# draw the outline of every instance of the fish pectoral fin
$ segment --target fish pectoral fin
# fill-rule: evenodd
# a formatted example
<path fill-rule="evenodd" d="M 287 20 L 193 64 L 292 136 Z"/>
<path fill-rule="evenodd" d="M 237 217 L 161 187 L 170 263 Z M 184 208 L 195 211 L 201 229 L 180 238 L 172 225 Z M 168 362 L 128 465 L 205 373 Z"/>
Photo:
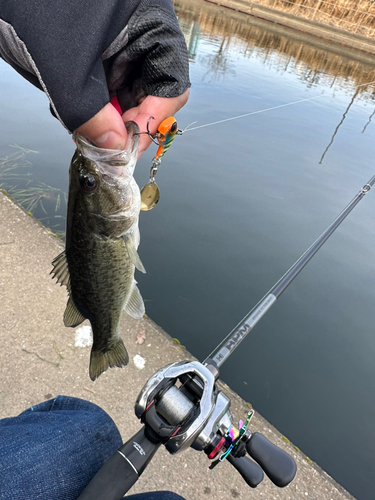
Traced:
<path fill-rule="evenodd" d="M 126 313 L 135 319 L 141 319 L 145 313 L 145 308 L 143 300 L 138 288 L 134 280 L 131 293 L 129 299 L 125 305 L 124 309 Z"/>
<path fill-rule="evenodd" d="M 137 269 L 143 273 L 147 273 L 143 265 L 135 247 L 131 239 L 127 237 L 124 237 L 125 245 L 127 249 L 129 256 L 130 259 Z"/>
<path fill-rule="evenodd" d="M 64 325 L 67 327 L 75 327 L 79 325 L 86 319 L 79 311 L 75 305 L 71 297 L 69 297 L 63 319 L 64 321 Z"/>
<path fill-rule="evenodd" d="M 121 367 L 128 364 L 129 358 L 127 351 L 121 338 L 116 336 L 105 349 L 95 349 L 94 345 L 91 352 L 89 372 L 90 377 L 93 381 L 110 367 Z"/>
<path fill-rule="evenodd" d="M 51 272 L 53 278 L 57 278 L 57 282 L 61 284 L 66 286 L 70 294 L 70 275 L 65 251 L 62 251 L 52 262 L 53 268 Z"/>

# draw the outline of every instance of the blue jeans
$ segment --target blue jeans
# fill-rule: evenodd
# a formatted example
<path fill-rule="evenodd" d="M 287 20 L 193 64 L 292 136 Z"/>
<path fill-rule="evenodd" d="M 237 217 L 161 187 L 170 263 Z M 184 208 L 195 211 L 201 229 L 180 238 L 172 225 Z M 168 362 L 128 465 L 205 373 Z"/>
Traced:
<path fill-rule="evenodd" d="M 0 420 L 0 500 L 76 500 L 84 488 L 104 463 L 122 444 L 121 436 L 112 419 L 98 406 L 80 399 L 62 396 L 58 396 L 53 399 L 32 407 L 22 413 L 17 417 Z M 182 497 L 169 492 L 156 492 L 129 496 L 125 498 L 136 500 L 183 500 Z"/>

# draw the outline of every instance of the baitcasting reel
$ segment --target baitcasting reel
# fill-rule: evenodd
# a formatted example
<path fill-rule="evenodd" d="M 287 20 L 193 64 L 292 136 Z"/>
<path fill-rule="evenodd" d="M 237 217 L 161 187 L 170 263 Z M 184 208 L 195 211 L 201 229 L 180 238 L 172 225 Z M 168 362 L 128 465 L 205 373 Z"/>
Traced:
<path fill-rule="evenodd" d="M 290 456 L 272 443 L 260 433 L 252 433 L 246 428 L 253 412 L 250 412 L 245 424 L 240 423 L 238 430 L 232 424 L 233 420 L 229 411 L 230 399 L 217 388 L 218 369 L 253 328 L 256 324 L 356 205 L 370 190 L 375 183 L 375 174 L 331 224 L 221 343 L 202 364 L 198 362 L 180 362 L 169 365 L 155 373 L 144 386 L 136 402 L 135 413 L 145 426 L 109 459 L 80 496 L 78 500 L 120 500 L 137 480 L 161 444 L 165 445 L 169 452 L 173 454 L 190 446 L 195 449 L 206 453 L 210 459 L 216 459 L 209 468 L 226 459 L 236 468 L 251 487 L 256 487 L 263 479 L 263 470 L 278 487 L 284 487 L 292 481 L 296 472 L 296 464 Z M 246 452 L 256 461 L 248 459 Z"/>
<path fill-rule="evenodd" d="M 263 470 L 274 484 L 280 487 L 288 485 L 293 479 L 296 473 L 296 463 L 287 453 L 270 442 L 266 437 L 259 433 L 252 433 L 246 428 L 253 414 L 251 409 L 245 423 L 240 422 L 239 429 L 233 426 L 233 419 L 229 410 L 230 400 L 223 392 L 219 390 L 216 383 L 219 373 L 214 362 L 208 359 L 204 365 L 196 361 L 190 362 L 186 361 L 170 364 L 155 373 L 147 382 L 140 393 L 135 405 L 135 413 L 144 425 L 142 429 L 116 452 L 108 460 L 77 500 L 120 500 L 137 480 L 162 443 L 172 455 L 189 447 L 199 451 L 204 451 L 213 462 L 209 468 L 213 468 L 225 458 L 238 470 L 248 485 L 254 488 L 264 479 Z M 255 461 L 246 456 L 246 451 Z"/>

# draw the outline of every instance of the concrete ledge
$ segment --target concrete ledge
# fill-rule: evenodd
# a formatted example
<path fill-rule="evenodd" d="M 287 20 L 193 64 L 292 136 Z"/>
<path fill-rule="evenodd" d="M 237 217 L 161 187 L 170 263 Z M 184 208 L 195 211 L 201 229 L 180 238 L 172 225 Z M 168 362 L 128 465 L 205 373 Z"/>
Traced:
<path fill-rule="evenodd" d="M 375 62 L 375 40 L 364 36 L 351 33 L 341 29 L 318 22 L 306 19 L 287 13 L 245 0 L 204 0 L 205 2 L 230 9 L 238 13 L 250 15 L 254 17 L 316 37 L 337 45 L 343 48 L 355 49 L 355 51 L 360 51 L 364 54 L 357 54 L 357 58 L 361 59 L 367 55 L 371 57 L 365 60 Z M 354 50 L 350 55 L 356 57 Z"/>
<path fill-rule="evenodd" d="M 99 405 L 108 412 L 117 424 L 124 440 L 128 439 L 139 430 L 140 425 L 134 414 L 134 404 L 139 391 L 150 376 L 158 369 L 171 362 L 192 358 L 191 354 L 179 345 L 148 317 L 138 321 L 124 315 L 121 325 L 121 334 L 130 355 L 130 364 L 122 369 L 110 369 L 93 383 L 88 377 L 89 347 L 78 347 L 75 341 L 76 329 L 65 328 L 62 321 L 66 300 L 65 288 L 55 284 L 50 275 L 51 261 L 63 248 L 61 242 L 0 191 L 0 308 L 2 343 L 0 358 L 0 418 L 14 416 L 30 406 L 60 394 L 83 398 Z M 298 467 L 297 478 L 286 488 L 278 489 L 266 478 L 259 487 L 252 491 L 226 461 L 213 471 L 208 470 L 209 462 L 205 455 L 191 449 L 176 456 L 169 455 L 164 448 L 159 451 L 136 485 L 132 488 L 131 493 L 169 489 L 191 500 L 213 499 L 224 500 L 235 498 L 258 500 L 263 499 L 285 500 L 307 498 L 323 500 L 349 500 L 353 498 L 257 413 L 252 421 L 251 431 L 260 431 L 295 458 Z M 232 399 L 232 413 L 237 421 L 247 415 L 248 407 L 245 402 L 221 382 L 221 387 Z M 141 370 L 134 361 L 136 354 L 145 360 L 145 367 Z M 144 344 L 137 343 L 138 334 L 145 337 Z"/>

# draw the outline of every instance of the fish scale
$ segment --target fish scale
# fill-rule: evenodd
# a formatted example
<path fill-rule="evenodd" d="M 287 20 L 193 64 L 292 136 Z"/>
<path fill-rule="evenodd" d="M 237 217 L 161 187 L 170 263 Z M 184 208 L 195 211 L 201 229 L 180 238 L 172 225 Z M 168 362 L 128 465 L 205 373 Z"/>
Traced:
<path fill-rule="evenodd" d="M 109 367 L 122 367 L 128 363 L 129 357 L 123 342 L 117 331 L 123 310 L 136 319 L 142 318 L 145 311 L 143 301 L 134 279 L 135 268 L 145 271 L 137 253 L 139 238 L 138 220 L 140 208 L 140 190 L 132 176 L 137 158 L 139 142 L 138 127 L 134 122 L 128 122 L 126 126 L 128 130 L 128 141 L 126 152 L 98 149 L 79 136 L 75 136 L 77 149 L 72 159 L 69 176 L 69 191 L 65 251 L 54 259 L 52 273 L 59 283 L 66 286 L 69 296 L 64 316 L 64 325 L 72 327 L 76 327 L 86 319 L 90 321 L 93 333 L 93 343 L 90 360 L 90 378 L 94 380 Z"/>

